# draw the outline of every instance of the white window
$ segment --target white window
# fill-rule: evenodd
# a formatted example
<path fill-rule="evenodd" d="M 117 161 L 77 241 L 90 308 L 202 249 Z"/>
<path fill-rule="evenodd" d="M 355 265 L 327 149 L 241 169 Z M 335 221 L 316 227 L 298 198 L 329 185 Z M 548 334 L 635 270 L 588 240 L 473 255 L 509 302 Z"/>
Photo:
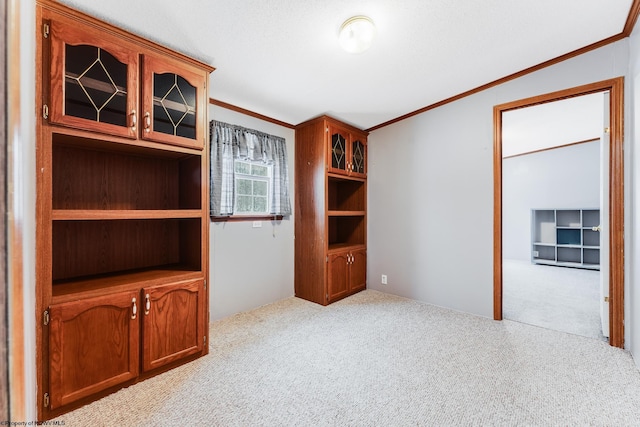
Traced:
<path fill-rule="evenodd" d="M 234 214 L 239 215 L 264 215 L 269 214 L 270 210 L 269 199 L 272 170 L 272 165 L 255 162 L 239 160 L 234 160 L 235 186 Z"/>
<path fill-rule="evenodd" d="M 284 138 L 220 122 L 210 121 L 211 148 L 210 205 L 212 218 L 218 218 L 223 221 L 237 217 L 244 221 L 251 217 L 283 217 L 291 214 L 291 205 L 289 199 L 289 185 L 287 165 L 286 141 Z"/>

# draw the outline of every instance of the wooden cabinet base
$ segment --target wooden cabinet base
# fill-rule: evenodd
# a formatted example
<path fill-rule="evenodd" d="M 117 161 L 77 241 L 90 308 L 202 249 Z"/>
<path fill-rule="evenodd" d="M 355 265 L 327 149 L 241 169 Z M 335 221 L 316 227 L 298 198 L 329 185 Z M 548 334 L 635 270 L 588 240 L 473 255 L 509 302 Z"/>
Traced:
<path fill-rule="evenodd" d="M 201 354 L 196 354 L 177 361 L 172 362 L 165 365 L 152 371 L 140 374 L 137 378 L 116 385 L 95 393 L 91 395 L 77 400 L 64 406 L 54 409 L 45 409 L 42 413 L 41 419 L 46 420 L 58 417 L 64 414 L 82 407 L 128 387 L 135 385 L 155 376 L 160 375 L 182 365 L 189 363 L 205 355 L 206 351 Z"/>

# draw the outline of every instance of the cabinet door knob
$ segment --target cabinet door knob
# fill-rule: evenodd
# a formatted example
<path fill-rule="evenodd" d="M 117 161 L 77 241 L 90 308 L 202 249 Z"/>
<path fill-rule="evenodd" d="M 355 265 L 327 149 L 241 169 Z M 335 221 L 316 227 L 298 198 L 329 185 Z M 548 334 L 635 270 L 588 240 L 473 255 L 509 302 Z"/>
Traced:
<path fill-rule="evenodd" d="M 150 113 L 148 112 L 147 111 L 144 115 L 144 128 L 145 132 L 150 132 L 151 122 Z"/>
<path fill-rule="evenodd" d="M 136 130 L 137 122 L 137 117 L 136 110 L 132 110 L 130 114 L 131 116 L 131 126 L 130 126 L 134 131 Z"/>
<path fill-rule="evenodd" d="M 150 298 L 149 294 L 146 294 L 145 297 L 145 315 L 148 315 L 150 310 Z"/>
<path fill-rule="evenodd" d="M 137 315 L 137 309 L 136 298 L 132 298 L 132 312 L 131 319 L 136 319 Z"/>

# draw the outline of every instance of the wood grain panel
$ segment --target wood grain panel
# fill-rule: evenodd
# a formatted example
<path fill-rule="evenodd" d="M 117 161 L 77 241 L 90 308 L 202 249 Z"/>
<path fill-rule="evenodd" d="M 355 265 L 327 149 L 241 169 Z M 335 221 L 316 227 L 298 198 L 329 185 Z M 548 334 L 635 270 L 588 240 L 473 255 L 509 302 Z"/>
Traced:
<path fill-rule="evenodd" d="M 366 224 L 364 216 L 337 216 L 335 217 L 329 217 L 328 221 L 329 235 L 329 247 L 334 245 L 345 244 L 352 246 L 357 245 L 364 245 L 366 236 Z"/>
<path fill-rule="evenodd" d="M 133 379 L 138 375 L 139 357 L 139 304 L 137 291 L 123 293 L 51 306 L 50 311 L 51 318 L 49 336 L 49 356 L 51 409 L 54 409 L 115 385 Z M 134 300 L 136 301 L 138 314 L 134 316 L 133 311 Z"/>
<path fill-rule="evenodd" d="M 330 253 L 327 266 L 328 288 L 328 302 L 332 302 L 348 295 L 350 291 L 349 284 L 349 268 L 348 259 L 349 251 Z"/>
<path fill-rule="evenodd" d="M 326 304 L 326 282 L 325 278 L 326 270 L 325 250 L 327 243 L 325 209 L 326 205 L 325 196 L 325 162 L 326 161 L 324 119 L 316 119 L 296 129 L 295 172 L 296 181 L 295 204 L 295 290 L 296 296 L 321 304 Z"/>
<path fill-rule="evenodd" d="M 148 371 L 165 365 L 179 359 L 201 352 L 204 344 L 204 284 L 202 279 L 188 283 L 178 283 L 142 289 L 143 303 L 143 370 Z"/>
<path fill-rule="evenodd" d="M 351 253 L 352 258 L 352 262 L 350 266 L 350 272 L 349 287 L 351 292 L 356 292 L 362 290 L 366 288 L 366 249 L 361 249 L 359 250 L 352 250 Z"/>
<path fill-rule="evenodd" d="M 179 240 L 179 220 L 124 220 L 122 221 L 54 221 L 53 226 L 53 280 L 65 279 L 171 264 L 180 263 Z"/>
<path fill-rule="evenodd" d="M 7 249 L 6 245 L 7 229 L 7 224 L 4 219 L 0 225 L 0 351 L 0 366 L 9 366 L 8 349 L 7 292 L 8 288 L 6 279 L 7 275 Z M 0 77 L 0 164 L 6 165 L 7 142 L 6 123 L 7 112 L 6 79 Z M 0 420 L 9 420 L 9 382 L 7 369 L 0 369 Z M 6 168 L 0 175 L 0 212 L 7 213 L 6 188 Z M 7 45 L 6 40 L 7 32 L 3 30 L 0 34 L 0 70 L 6 70 Z M 9 23 L 7 19 L 7 3 L 0 3 L 0 22 L 3 23 L 3 28 L 7 28 Z"/>
<path fill-rule="evenodd" d="M 358 211 L 364 211 L 366 208 L 366 186 L 364 181 L 358 180 L 354 180 L 338 179 L 329 177 L 328 182 L 328 210 Z"/>
<path fill-rule="evenodd" d="M 204 206 L 202 202 L 203 198 L 202 192 L 203 184 L 209 180 L 203 178 L 208 176 L 208 172 L 202 168 L 202 156 L 192 156 L 182 159 L 179 163 L 179 197 L 178 204 L 181 209 L 204 209 L 208 212 L 209 206 L 207 202 Z M 204 187 L 208 190 L 208 184 Z"/>
<path fill-rule="evenodd" d="M 179 209 L 180 164 L 172 159 L 134 156 L 62 146 L 54 146 L 52 178 L 53 184 L 53 209 Z M 200 208 L 198 203 L 194 208 Z"/>

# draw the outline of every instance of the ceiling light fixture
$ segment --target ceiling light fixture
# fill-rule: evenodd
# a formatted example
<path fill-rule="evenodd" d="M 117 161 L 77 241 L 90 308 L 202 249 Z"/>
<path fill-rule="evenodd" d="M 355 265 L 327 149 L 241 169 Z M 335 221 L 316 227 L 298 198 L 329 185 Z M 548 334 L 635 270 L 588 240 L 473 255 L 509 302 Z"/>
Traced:
<path fill-rule="evenodd" d="M 361 53 L 368 49 L 371 45 L 375 37 L 376 31 L 373 21 L 369 18 L 365 16 L 355 16 L 346 20 L 341 26 L 339 34 L 339 41 L 342 48 L 349 53 Z"/>

